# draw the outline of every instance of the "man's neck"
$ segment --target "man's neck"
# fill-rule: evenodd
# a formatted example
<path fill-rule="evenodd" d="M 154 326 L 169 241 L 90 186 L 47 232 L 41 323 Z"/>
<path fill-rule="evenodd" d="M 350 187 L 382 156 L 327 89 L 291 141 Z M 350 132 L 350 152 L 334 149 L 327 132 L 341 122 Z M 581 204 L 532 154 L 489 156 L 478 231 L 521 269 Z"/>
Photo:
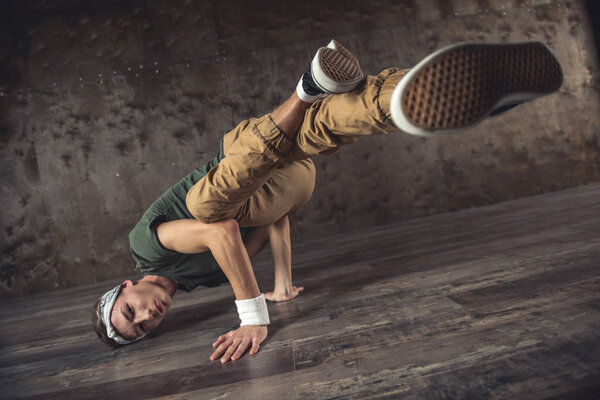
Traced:
<path fill-rule="evenodd" d="M 177 282 L 171 279 L 160 276 L 154 275 L 146 275 L 139 280 L 141 281 L 145 281 L 153 283 L 162 287 L 168 292 L 172 298 L 175 293 L 178 286 Z"/>

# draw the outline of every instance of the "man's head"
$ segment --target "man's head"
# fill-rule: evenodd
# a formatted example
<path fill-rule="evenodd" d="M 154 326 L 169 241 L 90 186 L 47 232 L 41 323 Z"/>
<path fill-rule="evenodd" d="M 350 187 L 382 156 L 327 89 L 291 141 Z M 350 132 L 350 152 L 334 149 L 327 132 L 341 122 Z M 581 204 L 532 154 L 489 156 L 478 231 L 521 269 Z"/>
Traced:
<path fill-rule="evenodd" d="M 140 281 L 134 282 L 127 280 L 103 295 L 95 304 L 92 318 L 94 325 L 94 329 L 101 340 L 112 347 L 123 344 L 128 344 L 142 338 L 148 332 L 156 328 L 164 317 L 171 304 L 171 295 L 164 287 L 146 279 L 141 279 Z"/>

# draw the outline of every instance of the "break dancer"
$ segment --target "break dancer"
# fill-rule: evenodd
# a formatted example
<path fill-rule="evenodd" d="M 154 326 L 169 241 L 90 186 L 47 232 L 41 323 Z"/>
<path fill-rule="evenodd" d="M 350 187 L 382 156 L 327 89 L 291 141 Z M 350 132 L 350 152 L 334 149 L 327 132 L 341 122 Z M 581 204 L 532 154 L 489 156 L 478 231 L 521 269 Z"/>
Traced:
<path fill-rule="evenodd" d="M 213 343 L 212 361 L 220 357 L 222 362 L 239 359 L 247 350 L 253 355 L 266 338 L 269 318 L 266 300 L 283 301 L 295 298 L 303 288 L 292 285 L 289 217 L 310 199 L 315 183 L 315 168 L 310 158 L 317 155 L 328 155 L 366 135 L 380 135 L 400 131 L 423 136 L 443 135 L 468 129 L 488 117 L 502 113 L 521 103 L 556 91 L 562 84 L 562 70 L 552 52 L 541 42 L 510 44 L 454 44 L 431 54 L 410 70 L 388 68 L 375 75 L 364 78 L 358 62 L 348 50 L 333 40 L 327 46 L 319 49 L 289 99 L 269 114 L 244 121 L 221 138 L 218 155 L 180 180 L 151 205 L 129 235 L 131 253 L 143 277 L 135 282 L 126 280 L 102 296 L 94 307 L 93 326 L 101 340 L 112 346 L 133 343 L 157 327 L 169 309 L 176 290 L 190 291 L 199 285 L 214 286 L 229 281 L 235 295 L 241 326 L 221 336 Z M 275 284 L 272 292 L 261 293 L 249 260 L 268 243 L 271 247 L 274 261 Z"/>

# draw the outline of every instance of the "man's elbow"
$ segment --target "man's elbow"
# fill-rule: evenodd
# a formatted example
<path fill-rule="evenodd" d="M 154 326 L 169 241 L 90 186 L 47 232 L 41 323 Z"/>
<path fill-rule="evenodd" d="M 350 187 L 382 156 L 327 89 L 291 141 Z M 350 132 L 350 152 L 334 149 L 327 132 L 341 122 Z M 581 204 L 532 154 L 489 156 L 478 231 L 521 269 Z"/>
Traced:
<path fill-rule="evenodd" d="M 220 246 L 234 241 L 236 237 L 240 235 L 238 222 L 234 219 L 230 218 L 215 222 L 210 224 L 212 230 L 211 239 L 208 247 L 212 249 L 216 246 Z"/>
<path fill-rule="evenodd" d="M 214 225 L 218 226 L 219 230 L 221 234 L 226 236 L 239 234 L 239 226 L 238 222 L 234 219 L 233 218 L 230 218 L 214 223 Z"/>

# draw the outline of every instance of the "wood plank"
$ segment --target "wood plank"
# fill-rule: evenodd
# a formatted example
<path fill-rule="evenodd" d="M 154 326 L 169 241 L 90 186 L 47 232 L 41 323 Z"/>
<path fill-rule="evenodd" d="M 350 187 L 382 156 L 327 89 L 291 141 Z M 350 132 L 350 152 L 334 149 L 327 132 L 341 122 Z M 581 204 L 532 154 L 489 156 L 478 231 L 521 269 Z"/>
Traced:
<path fill-rule="evenodd" d="M 144 341 L 113 351 L 106 350 L 89 328 L 89 314 L 94 298 L 113 284 L 107 282 L 0 303 L 0 390 L 5 398 L 259 398 L 263 399 L 344 398 L 590 398 L 600 379 L 600 207 L 600 183 L 536 197 L 355 232 L 293 246 L 294 282 L 307 287 L 297 299 L 283 303 L 269 303 L 271 322 L 269 336 L 258 353 L 224 365 L 209 360 L 213 340 L 239 324 L 230 285 L 178 294 L 164 323 Z M 271 260 L 266 252 L 254 264 L 261 290 L 270 290 L 273 281 Z"/>

